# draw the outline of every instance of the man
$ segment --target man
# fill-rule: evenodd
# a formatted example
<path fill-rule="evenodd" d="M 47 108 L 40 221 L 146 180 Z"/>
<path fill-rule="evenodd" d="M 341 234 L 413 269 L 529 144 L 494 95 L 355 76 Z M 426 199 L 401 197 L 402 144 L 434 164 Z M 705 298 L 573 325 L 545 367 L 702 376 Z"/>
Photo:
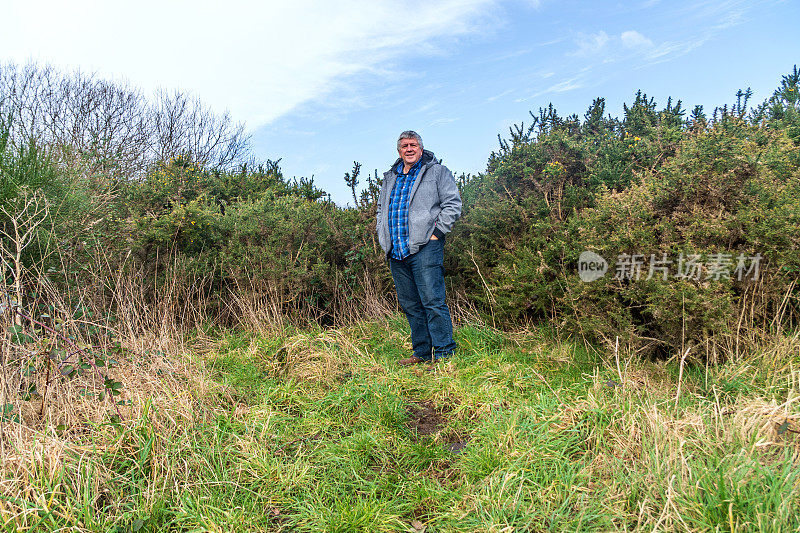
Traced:
<path fill-rule="evenodd" d="M 445 237 L 461 214 L 461 198 L 452 173 L 437 160 L 432 152 L 424 150 L 421 137 L 414 131 L 404 131 L 396 142 L 399 157 L 390 170 L 385 173 L 377 207 L 377 230 L 379 242 L 386 254 L 394 281 L 399 302 L 410 324 L 413 350 L 412 356 L 398 362 L 404 366 L 426 362 L 433 362 L 450 356 L 456 347 L 453 337 L 451 316 L 445 301 L 445 289 L 443 273 L 443 251 Z"/>

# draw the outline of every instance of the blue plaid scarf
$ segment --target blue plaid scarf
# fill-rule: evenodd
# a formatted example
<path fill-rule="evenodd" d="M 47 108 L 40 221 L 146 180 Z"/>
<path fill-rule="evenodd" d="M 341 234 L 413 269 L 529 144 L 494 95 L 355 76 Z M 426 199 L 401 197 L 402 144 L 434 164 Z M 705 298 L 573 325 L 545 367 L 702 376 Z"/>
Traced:
<path fill-rule="evenodd" d="M 390 196 L 388 215 L 389 219 L 389 228 L 392 246 L 391 255 L 394 259 L 401 260 L 410 255 L 408 243 L 409 237 L 409 229 L 408 222 L 410 194 L 417 176 L 422 166 L 422 157 L 411 168 L 407 174 L 402 173 L 405 164 L 401 160 L 396 169 L 397 177 Z"/>

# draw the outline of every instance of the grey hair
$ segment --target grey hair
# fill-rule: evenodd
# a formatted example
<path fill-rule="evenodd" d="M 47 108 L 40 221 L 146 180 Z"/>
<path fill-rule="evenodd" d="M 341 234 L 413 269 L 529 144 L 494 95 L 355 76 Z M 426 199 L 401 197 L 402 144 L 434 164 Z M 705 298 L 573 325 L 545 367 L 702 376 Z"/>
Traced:
<path fill-rule="evenodd" d="M 397 141 L 397 150 L 400 151 L 400 144 L 403 139 L 414 139 L 418 142 L 420 149 L 424 149 L 423 142 L 421 136 L 413 130 L 408 130 L 401 133 Z"/>

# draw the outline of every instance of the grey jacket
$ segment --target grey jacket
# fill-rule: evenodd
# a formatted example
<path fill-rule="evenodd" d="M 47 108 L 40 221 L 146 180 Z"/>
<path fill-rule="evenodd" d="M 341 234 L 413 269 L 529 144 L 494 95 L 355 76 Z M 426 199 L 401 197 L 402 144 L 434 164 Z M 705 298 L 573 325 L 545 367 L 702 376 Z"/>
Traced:
<path fill-rule="evenodd" d="M 430 151 L 424 149 L 422 157 L 422 166 L 410 192 L 409 207 L 409 247 L 411 255 L 415 253 L 435 234 L 441 239 L 452 230 L 454 222 L 460 217 L 462 204 L 458 188 L 451 171 L 441 164 Z M 388 217 L 390 196 L 397 177 L 396 169 L 401 160 L 397 159 L 389 171 L 385 172 L 377 206 L 377 230 L 379 242 L 387 257 L 391 250 L 391 241 Z"/>

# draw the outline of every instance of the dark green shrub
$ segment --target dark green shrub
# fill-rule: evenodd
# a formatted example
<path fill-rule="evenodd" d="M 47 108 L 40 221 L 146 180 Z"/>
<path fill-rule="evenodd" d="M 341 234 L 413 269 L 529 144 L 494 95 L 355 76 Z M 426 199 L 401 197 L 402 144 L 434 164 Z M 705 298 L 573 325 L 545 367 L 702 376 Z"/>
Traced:
<path fill-rule="evenodd" d="M 796 99 L 773 96 L 770 120 L 745 119 L 741 92 L 737 105 L 708 122 L 697 108 L 689 121 L 683 121 L 680 103 L 657 112 L 654 101 L 639 92 L 622 121 L 602 118 L 602 100 L 596 100 L 579 126 L 558 118 L 552 108 L 541 112 L 534 125 L 545 121 L 548 127 L 512 130 L 512 139 L 491 157 L 487 174 L 472 179 L 463 186 L 463 195 L 469 204 L 450 244 L 453 283 L 495 318 L 510 323 L 548 318 L 567 332 L 614 344 L 617 336 L 634 345 L 671 353 L 689 345 L 708 344 L 797 322 L 798 310 L 796 283 L 800 260 L 800 163 L 788 116 L 793 116 Z M 587 249 L 607 259 L 612 269 L 604 278 L 588 284 L 580 280 L 577 271 L 578 257 Z M 698 278 L 676 278 L 679 259 L 696 254 L 702 259 Z M 638 281 L 621 270 L 616 278 L 614 264 L 635 254 L 642 256 Z M 662 280 L 659 269 L 649 276 L 650 259 L 670 261 L 668 279 Z M 760 273 L 755 281 L 746 271 L 756 254 L 760 254 Z M 794 77 L 785 78 L 780 91 L 791 95 Z M 735 270 L 742 260 L 746 269 Z"/>

